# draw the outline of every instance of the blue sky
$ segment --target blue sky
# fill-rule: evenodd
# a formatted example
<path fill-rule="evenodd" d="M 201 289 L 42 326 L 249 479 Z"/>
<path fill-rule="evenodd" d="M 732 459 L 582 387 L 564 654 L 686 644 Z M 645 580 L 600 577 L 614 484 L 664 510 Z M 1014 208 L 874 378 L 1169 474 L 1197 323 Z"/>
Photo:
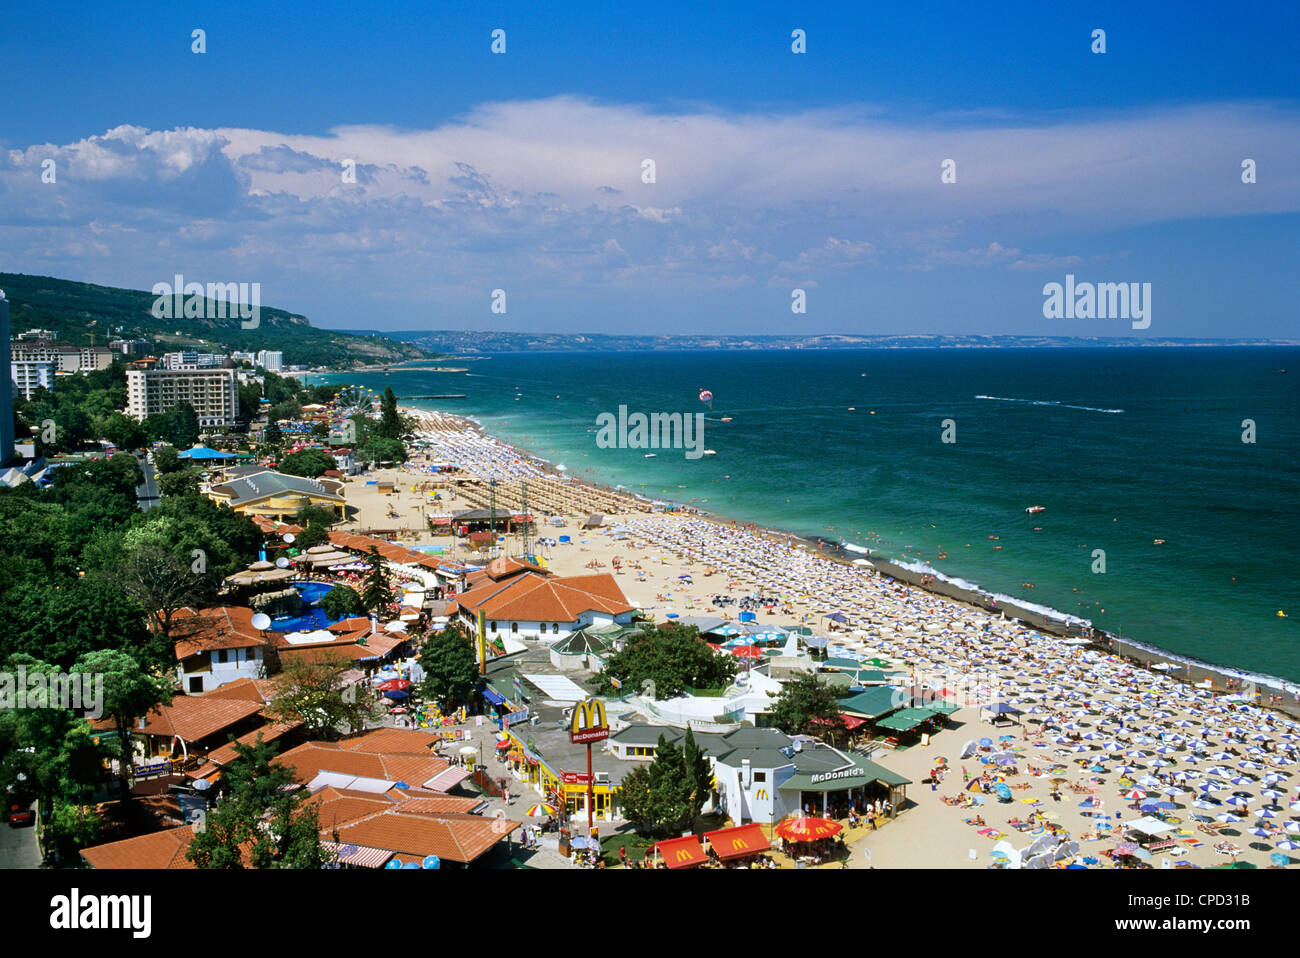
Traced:
<path fill-rule="evenodd" d="M 59 5 L 9 10 L 0 44 L 0 74 L 9 90 L 0 131 L 0 268 L 145 289 L 180 272 L 196 280 L 261 282 L 263 302 L 304 313 L 320 326 L 584 331 L 1133 334 L 1121 320 L 1044 320 L 1042 287 L 1072 271 L 1080 281 L 1152 283 L 1152 336 L 1296 336 L 1300 218 L 1300 16 L 1294 3 L 1191 11 L 1183 5 L 999 5 L 994 12 L 935 4 L 747 4 L 716 11 L 703 4 L 573 5 L 557 12 L 532 4 L 281 4 L 273 15 L 258 3 Z M 790 314 L 790 289 L 807 290 L 808 314 Z M 1256 160 L 1258 183 L 1241 184 L 1240 161 Z M 494 288 L 507 290 L 507 314 L 489 312 Z M 490 53 L 490 32 L 506 29 L 506 55 Z M 792 29 L 807 31 L 807 54 L 790 52 Z M 955 159 L 957 183 L 940 184 L 940 162 Z M 207 53 L 190 52 L 192 29 L 206 30 Z M 1106 53 L 1090 52 L 1092 29 L 1106 30 Z M 342 160 L 356 160 L 357 183 L 341 182 Z M 656 183 L 641 182 L 642 159 L 656 160 Z M 41 183 L 42 162 L 53 159 L 58 182 Z"/>

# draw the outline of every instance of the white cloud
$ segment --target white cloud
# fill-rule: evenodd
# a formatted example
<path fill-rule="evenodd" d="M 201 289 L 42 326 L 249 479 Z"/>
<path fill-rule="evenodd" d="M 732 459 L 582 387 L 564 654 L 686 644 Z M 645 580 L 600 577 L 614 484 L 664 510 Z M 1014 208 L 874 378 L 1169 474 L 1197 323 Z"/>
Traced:
<path fill-rule="evenodd" d="M 455 294 L 474 295 L 503 281 L 560 288 L 603 283 L 657 290 L 667 281 L 688 289 L 810 285 L 856 269 L 933 269 L 967 265 L 1025 271 L 1080 263 L 1061 238 L 1150 223 L 1300 211 L 1300 144 L 1295 106 L 1261 103 L 1200 105 L 1088 118 L 945 117 L 942 122 L 897 124 L 863 108 L 741 115 L 703 109 L 670 114 L 564 96 L 542 100 L 489 103 L 432 130 L 409 130 L 353 124 L 316 136 L 237 128 L 154 131 L 127 124 L 73 143 L 34 145 L 0 154 L 0 243 L 14 268 L 80 277 L 93 260 L 98 280 L 148 284 L 156 274 L 258 272 L 275 303 L 293 308 L 298 291 L 313 285 L 384 287 L 384 295 L 413 300 Z M 1260 163 L 1260 183 L 1240 184 L 1240 160 L 1249 155 Z M 957 183 L 940 183 L 940 162 L 949 157 L 957 162 Z M 41 183 L 41 162 L 56 160 L 58 184 Z M 656 183 L 640 180 L 645 158 L 656 161 Z M 342 182 L 343 161 L 355 162 L 356 183 Z"/>

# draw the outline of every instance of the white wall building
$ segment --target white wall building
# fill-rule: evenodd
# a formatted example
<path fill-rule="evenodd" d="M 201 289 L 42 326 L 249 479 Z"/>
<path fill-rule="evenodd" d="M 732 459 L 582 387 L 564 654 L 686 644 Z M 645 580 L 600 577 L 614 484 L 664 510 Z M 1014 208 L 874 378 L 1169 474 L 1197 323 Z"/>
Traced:
<path fill-rule="evenodd" d="M 37 388 L 44 388 L 52 391 L 55 387 L 55 379 L 56 363 L 49 361 L 26 361 L 14 361 L 10 363 L 12 380 L 17 392 L 29 401 Z"/>
<path fill-rule="evenodd" d="M 280 372 L 283 367 L 283 355 L 282 351 L 276 351 L 262 350 L 257 353 L 256 364 L 269 371 L 274 372 Z"/>
<path fill-rule="evenodd" d="M 183 402 L 188 402 L 196 411 L 200 426 L 227 428 L 234 425 L 238 412 L 238 386 L 234 369 L 177 370 L 160 369 L 156 370 L 127 370 L 128 414 L 139 420 L 171 409 Z"/>

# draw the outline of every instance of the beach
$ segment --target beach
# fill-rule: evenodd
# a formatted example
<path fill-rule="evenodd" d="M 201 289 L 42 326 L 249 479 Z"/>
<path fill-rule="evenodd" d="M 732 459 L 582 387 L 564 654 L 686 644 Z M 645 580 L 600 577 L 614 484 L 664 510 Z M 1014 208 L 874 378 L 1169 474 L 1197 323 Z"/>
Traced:
<path fill-rule="evenodd" d="M 752 597 L 761 624 L 808 626 L 829 638 L 831 657 L 884 660 L 914 683 L 946 690 L 960 709 L 928 745 L 878 750 L 874 758 L 911 779 L 908 810 L 876 833 L 855 829 L 849 836 L 853 867 L 988 867 L 993 846 L 1007 838 L 1018 847 L 1052 833 L 1078 844 L 1077 860 L 1104 866 L 1125 824 L 1151 813 L 1168 817 L 1170 846 L 1154 867 L 1214 866 L 1236 859 L 1265 867 L 1299 832 L 1297 795 L 1300 728 L 1283 713 L 1230 693 L 1220 675 L 1211 688 L 1191 685 L 1187 669 L 1148 670 L 1110 651 L 1110 639 L 1018 609 L 989 611 L 987 598 L 938 581 L 912 585 L 908 570 L 885 564 L 878 568 L 823 553 L 798 537 L 709 516 L 663 510 L 644 498 L 575 481 L 536 459 L 488 436 L 465 418 L 409 409 L 419 419 L 424 451 L 402 470 L 385 470 L 369 478 L 394 481 L 390 495 L 353 478 L 345 488 L 355 529 L 388 530 L 409 543 L 450 546 L 451 538 L 430 533 L 429 519 L 482 504 L 482 485 L 496 479 L 502 513 L 517 508 L 513 484 L 526 482 L 536 536 L 570 540 L 536 549 L 548 567 L 559 575 L 612 572 L 630 601 L 661 622 L 690 614 L 735 618 L 735 602 L 719 603 L 716 597 Z M 1010 790 L 1011 801 L 962 789 L 962 767 Z M 1000 702 L 1016 710 L 1015 721 L 992 725 L 985 706 Z M 943 758 L 948 771 L 935 791 L 922 782 Z M 450 475 L 429 472 L 454 452 L 461 471 Z M 602 527 L 582 529 L 583 521 L 599 511 Z M 962 748 L 982 740 L 990 742 L 962 760 Z M 1192 668 L 1190 680 L 1200 683 L 1210 672 Z M 505 550 L 518 551 L 519 538 L 511 536 Z M 463 546 L 454 558 L 473 561 Z"/>

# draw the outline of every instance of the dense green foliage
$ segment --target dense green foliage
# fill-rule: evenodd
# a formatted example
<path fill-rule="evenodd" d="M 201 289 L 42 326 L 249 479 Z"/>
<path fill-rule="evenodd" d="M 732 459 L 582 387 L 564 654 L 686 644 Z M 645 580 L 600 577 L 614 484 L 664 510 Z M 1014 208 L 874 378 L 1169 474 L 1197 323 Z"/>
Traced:
<path fill-rule="evenodd" d="M 452 622 L 446 628 L 429 636 L 420 653 L 419 662 L 426 675 L 421 687 L 425 699 L 438 702 L 445 712 L 471 703 L 479 681 L 478 667 L 470 635 L 460 623 Z"/>
<path fill-rule="evenodd" d="M 357 697 L 355 686 L 345 682 L 344 674 L 352 669 L 352 662 L 340 652 L 311 660 L 295 657 L 286 661 L 277 680 L 278 692 L 265 711 L 268 716 L 279 721 L 301 721 L 310 736 L 334 739 L 341 733 L 361 731 L 372 716 L 372 707 Z"/>
<path fill-rule="evenodd" d="M 707 762 L 689 730 L 682 749 L 671 743 L 661 734 L 658 741 L 655 759 L 648 765 L 639 765 L 625 776 L 620 796 L 622 812 L 640 835 L 657 838 L 674 836 L 693 826 L 701 808 L 710 796 L 712 779 Z"/>
<path fill-rule="evenodd" d="M 278 463 L 278 468 L 280 472 L 288 474 L 314 478 L 318 477 L 328 470 L 337 470 L 337 462 L 324 450 L 308 448 L 281 457 Z"/>
<path fill-rule="evenodd" d="M 11 302 L 11 326 L 16 332 L 31 328 L 50 329 L 65 341 L 84 346 L 93 332 L 96 343 L 105 343 L 122 327 L 122 336 L 147 338 L 166 337 L 169 348 L 200 347 L 220 352 L 270 350 L 283 351 L 285 363 L 343 368 L 429 357 L 422 348 L 376 336 L 358 336 L 312 327 L 305 318 L 263 305 L 257 329 L 244 330 L 238 316 L 212 319 L 197 318 L 159 319 L 151 314 L 156 297 L 149 291 L 112 288 L 47 277 L 0 272 L 0 285 Z M 170 275 L 158 279 L 171 282 Z"/>
<path fill-rule="evenodd" d="M 835 734 L 844 731 L 845 725 L 835 689 L 811 673 L 805 673 L 785 683 L 773 704 L 768 710 L 768 719 L 771 725 L 790 735 L 803 734 L 812 735 Z"/>
<path fill-rule="evenodd" d="M 121 410 L 127 405 L 125 369 L 119 362 L 109 368 L 76 376 L 60 376 L 53 391 L 37 389 L 30 400 L 15 398 L 15 417 L 23 424 L 16 430 L 16 438 L 22 441 L 34 433 L 40 455 L 53 455 L 77 451 L 100 439 L 108 439 L 127 449 L 133 448 L 139 424 L 133 429 L 124 428 Z"/>
<path fill-rule="evenodd" d="M 727 686 L 738 670 L 735 657 L 717 653 L 699 638 L 698 630 L 693 627 L 651 625 L 639 634 L 629 638 L 623 650 L 615 653 L 606 660 L 605 668 L 594 677 L 598 693 L 607 694 L 618 691 L 610 680 L 617 679 L 622 683 L 621 694 L 639 694 L 647 681 L 653 683 L 655 696 L 665 698 L 680 694 L 688 688 L 717 688 Z"/>
<path fill-rule="evenodd" d="M 234 744 L 236 756 L 222 775 L 225 794 L 216 806 L 208 811 L 205 827 L 194 836 L 186 853 L 187 859 L 202 869 L 319 869 L 332 859 L 321 845 L 317 805 L 306 801 L 306 790 L 290 788 L 294 777 L 287 767 L 273 762 L 275 747 L 258 737 L 253 746 Z"/>
<path fill-rule="evenodd" d="M 366 576 L 365 583 L 361 596 L 363 606 L 369 611 L 377 612 L 391 605 L 396 601 L 391 583 L 391 575 L 388 569 L 386 560 L 380 555 L 376 547 L 371 546 L 366 561 L 373 567 Z"/>
<path fill-rule="evenodd" d="M 346 585 L 336 585 L 320 599 L 320 606 L 328 617 L 332 620 L 363 614 L 365 610 L 360 597 L 354 589 Z"/>

